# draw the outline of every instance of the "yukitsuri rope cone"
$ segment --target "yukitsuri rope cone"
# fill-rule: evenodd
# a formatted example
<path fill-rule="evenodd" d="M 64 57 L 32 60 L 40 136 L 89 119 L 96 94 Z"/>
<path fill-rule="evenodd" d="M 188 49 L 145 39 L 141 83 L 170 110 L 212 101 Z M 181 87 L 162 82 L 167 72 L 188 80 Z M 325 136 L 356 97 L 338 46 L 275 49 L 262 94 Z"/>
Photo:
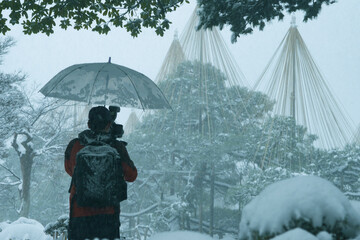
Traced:
<path fill-rule="evenodd" d="M 296 123 L 305 126 L 309 132 L 318 136 L 315 146 L 327 149 L 342 147 L 349 143 L 354 132 L 351 120 L 345 112 L 342 106 L 333 94 L 312 57 L 293 20 L 292 24 L 290 28 L 254 86 L 254 90 L 260 90 L 270 96 L 270 98 L 276 101 L 273 112 L 275 114 L 294 117 Z"/>

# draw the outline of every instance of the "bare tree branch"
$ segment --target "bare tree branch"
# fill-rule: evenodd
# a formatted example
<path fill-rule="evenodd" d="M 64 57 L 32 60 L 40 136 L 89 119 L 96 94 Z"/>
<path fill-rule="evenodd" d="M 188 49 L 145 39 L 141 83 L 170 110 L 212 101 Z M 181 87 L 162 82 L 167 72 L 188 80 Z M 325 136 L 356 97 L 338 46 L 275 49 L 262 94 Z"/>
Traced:
<path fill-rule="evenodd" d="M 7 167 L 2 164 L 0 164 L 0 168 L 1 166 L 3 168 L 7 171 L 14 177 L 20 181 L 21 181 L 21 178 L 14 173 L 11 169 Z"/>

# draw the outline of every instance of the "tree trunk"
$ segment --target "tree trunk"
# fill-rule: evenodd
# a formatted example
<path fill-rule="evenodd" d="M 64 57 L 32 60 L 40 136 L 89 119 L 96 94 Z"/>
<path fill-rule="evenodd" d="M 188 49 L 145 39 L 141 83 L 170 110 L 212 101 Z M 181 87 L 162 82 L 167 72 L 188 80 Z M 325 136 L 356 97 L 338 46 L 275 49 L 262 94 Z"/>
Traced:
<path fill-rule="evenodd" d="M 135 234 L 133 230 L 135 227 L 135 222 L 134 217 L 130 217 L 129 219 L 129 223 L 130 235 L 131 237 L 135 236 Z"/>
<path fill-rule="evenodd" d="M 173 174 L 171 179 L 170 180 L 170 195 L 173 196 L 175 195 L 175 176 L 177 175 Z M 171 155 L 171 158 L 172 166 L 175 166 L 175 155 L 174 151 Z"/>
<path fill-rule="evenodd" d="M 199 189 L 199 232 L 202 233 L 203 231 L 203 190 L 202 185 Z"/>
<path fill-rule="evenodd" d="M 20 133 L 26 137 L 26 139 L 21 141 L 20 143 L 25 150 L 25 152 L 21 150 L 21 148 L 18 144 L 18 133 L 15 133 L 14 139 L 12 145 L 18 155 L 20 159 L 22 178 L 22 183 L 21 187 L 20 192 L 21 205 L 19 213 L 21 217 L 29 217 L 30 207 L 31 202 L 30 199 L 31 174 L 33 162 L 34 160 L 35 154 L 31 145 L 32 138 L 28 132 Z"/>
<path fill-rule="evenodd" d="M 209 233 L 211 237 L 213 236 L 214 222 L 214 209 L 215 191 L 215 173 L 214 164 L 212 161 L 211 166 L 211 178 L 210 182 L 211 186 L 210 187 L 210 220 Z"/>
<path fill-rule="evenodd" d="M 20 216 L 24 217 L 28 217 L 29 216 L 30 206 L 30 189 L 31 175 L 33 160 L 30 153 L 26 152 L 27 153 L 20 157 L 21 168 L 22 176 L 22 203 L 22 207 L 20 211 Z"/>
<path fill-rule="evenodd" d="M 198 170 L 198 174 L 196 177 L 196 181 L 195 183 L 197 187 L 198 195 L 198 201 L 199 219 L 199 232 L 203 232 L 203 206 L 204 198 L 203 200 L 204 182 L 204 178 L 206 171 L 206 162 L 202 162 L 200 168 L 199 172 Z"/>

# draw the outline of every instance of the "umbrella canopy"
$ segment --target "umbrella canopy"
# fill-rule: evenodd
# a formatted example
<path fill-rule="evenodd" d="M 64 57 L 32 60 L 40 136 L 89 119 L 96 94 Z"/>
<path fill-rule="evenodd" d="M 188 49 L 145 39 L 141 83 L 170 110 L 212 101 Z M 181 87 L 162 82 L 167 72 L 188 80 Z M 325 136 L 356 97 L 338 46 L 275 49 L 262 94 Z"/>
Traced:
<path fill-rule="evenodd" d="M 77 64 L 69 67 L 63 70 L 53 77 L 40 91 L 45 96 L 88 103 L 88 104 L 111 105 L 116 105 L 124 107 L 130 107 L 142 109 L 158 109 L 171 108 L 167 100 L 161 91 L 153 81 L 141 73 L 123 66 L 111 63 L 109 58 L 109 62 L 103 63 L 95 63 Z"/>

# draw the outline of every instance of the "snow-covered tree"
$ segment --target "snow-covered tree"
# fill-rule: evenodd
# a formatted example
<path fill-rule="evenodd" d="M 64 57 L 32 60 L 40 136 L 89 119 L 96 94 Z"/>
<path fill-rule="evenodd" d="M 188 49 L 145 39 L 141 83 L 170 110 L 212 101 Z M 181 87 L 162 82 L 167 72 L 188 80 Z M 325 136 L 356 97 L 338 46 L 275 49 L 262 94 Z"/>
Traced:
<path fill-rule="evenodd" d="M 57 118 L 53 118 L 50 120 L 46 120 L 54 110 L 60 107 L 60 104 L 53 100 L 44 100 L 38 105 L 34 105 L 28 96 L 24 93 L 25 96 L 27 96 L 22 107 L 22 119 L 21 127 L 14 131 L 11 143 L 12 146 L 15 151 L 20 162 L 21 178 L 22 182 L 20 190 L 20 205 L 18 211 L 21 217 L 28 217 L 30 213 L 31 199 L 31 181 L 35 159 L 36 157 L 45 156 L 49 157 L 51 159 L 59 155 L 59 150 L 65 149 L 58 146 L 58 139 L 62 130 L 62 125 Z M 59 116 L 63 119 L 67 116 L 63 114 Z M 62 142 L 62 146 L 66 144 Z M 47 166 L 51 166 L 50 162 Z"/>
<path fill-rule="evenodd" d="M 2 204 L 1 203 L 0 211 L 7 215 L 7 211 L 3 211 L 12 207 L 16 204 L 14 200 L 17 195 L 17 189 L 13 187 L 20 187 L 22 183 L 22 179 L 20 173 L 16 168 L 17 167 L 16 163 L 6 161 L 6 159 L 9 155 L 9 138 L 17 131 L 21 128 L 23 120 L 21 109 L 25 102 L 25 98 L 18 85 L 23 82 L 24 78 L 23 74 L 17 73 L 10 74 L 8 73 L 0 72 L 0 147 L 0 197 Z M 9 38 L 0 38 L 0 67 L 4 56 L 8 52 L 9 48 L 15 44 L 14 39 L 7 37 Z"/>
<path fill-rule="evenodd" d="M 334 149 L 327 151 L 319 151 L 317 155 L 318 162 L 316 167 L 319 175 L 322 177 L 327 179 L 332 182 L 340 189 L 351 199 L 360 199 L 360 147 L 355 144 L 351 145 L 347 145 L 344 149 Z"/>
<path fill-rule="evenodd" d="M 68 211 L 68 191 L 70 180 L 64 170 L 64 155 L 65 149 L 68 143 L 75 135 L 73 131 L 73 113 L 68 109 L 72 106 L 50 99 L 43 99 L 40 104 L 29 103 L 26 113 L 29 119 L 36 120 L 29 129 L 32 139 L 31 146 L 34 152 L 31 179 L 31 206 L 32 210 L 28 213 L 33 217 L 44 223 L 44 224 L 57 218 Z"/>
<path fill-rule="evenodd" d="M 137 197 L 127 203 L 135 213 L 155 205 L 154 209 L 138 219 L 142 224 L 146 221 L 153 232 L 180 228 L 209 232 L 212 225 L 215 232 L 236 232 L 242 208 L 247 203 L 269 184 L 297 174 L 306 174 L 314 172 L 313 165 L 316 160 L 313 156 L 315 150 L 312 144 L 317 137 L 307 133 L 306 128 L 295 124 L 292 118 L 269 115 L 274 103 L 266 95 L 237 86 L 227 86 L 225 77 L 221 72 L 209 64 L 203 65 L 197 62 L 186 62 L 178 66 L 177 71 L 158 84 L 168 99 L 170 99 L 173 111 L 159 111 L 144 116 L 141 123 L 129 137 L 129 146 L 130 154 L 137 164 L 141 172 L 139 179 L 132 187 Z M 205 83 L 201 81 L 201 74 L 210 72 Z M 206 98 L 200 90 L 206 87 Z M 197 71 L 200 67 L 204 71 Z M 125 209 L 129 209 L 126 204 Z"/>
<path fill-rule="evenodd" d="M 210 28 L 218 26 L 222 29 L 225 25 L 229 25 L 232 32 L 232 42 L 235 42 L 239 36 L 252 33 L 254 28 L 264 29 L 265 25 L 273 19 L 282 20 L 286 13 L 292 13 L 298 11 L 304 12 L 304 16 L 303 20 L 306 21 L 316 18 L 319 14 L 323 6 L 332 4 L 336 2 L 336 0 L 319 0 L 315 1 L 307 0 L 302 1 L 286 0 L 258 1 L 248 0 L 198 0 L 198 2 L 200 9 L 198 13 L 200 17 L 200 22 L 199 27 Z"/>
<path fill-rule="evenodd" d="M 63 155 L 66 145 L 69 140 L 68 130 L 70 125 L 69 122 L 70 117 L 65 108 L 60 111 L 54 111 L 60 107 L 64 103 L 48 99 L 43 99 L 37 103 L 32 96 L 23 89 L 20 85 L 24 80 L 24 76 L 19 73 L 15 74 L 10 74 L 0 73 L 0 82 L 1 86 L 0 95 L 0 135 L 1 139 L 0 144 L 0 171 L 1 175 L 0 182 L 0 198 L 3 203 L 0 208 L 1 216 L 8 219 L 13 219 L 19 216 L 28 217 L 31 213 L 30 206 L 35 206 L 33 215 L 40 214 L 38 219 L 51 217 L 50 212 L 55 212 L 57 218 L 64 210 L 67 203 L 65 194 L 68 188 L 67 181 L 65 186 L 58 183 L 64 183 L 65 175 L 64 171 L 58 171 L 63 168 Z M 0 41 L 0 56 L 3 56 L 15 42 L 10 38 L 6 38 Z M 38 201 L 31 203 L 31 192 Z M 62 207 L 54 208 L 54 203 L 63 205 Z M 56 196 L 63 201 L 53 201 Z M 38 211 L 38 207 L 47 208 Z"/>
<path fill-rule="evenodd" d="M 203 66 L 196 62 L 185 62 L 179 66 L 175 73 L 159 84 L 167 97 L 172 99 L 172 112 L 159 111 L 145 116 L 140 126 L 129 136 L 129 149 L 132 157 L 138 165 L 143 177 L 137 180 L 141 187 L 148 186 L 144 200 L 140 203 L 133 203 L 133 209 L 137 211 L 159 202 L 158 209 L 163 208 L 156 215 L 153 211 L 146 216 L 158 225 L 152 227 L 153 231 L 168 230 L 175 226 L 169 223 L 178 222 L 177 228 L 192 229 L 195 222 L 204 231 L 209 231 L 209 219 L 213 219 L 214 227 L 220 227 L 236 229 L 239 218 L 238 208 L 232 213 L 236 216 L 230 227 L 225 216 L 220 217 L 220 212 L 234 210 L 221 204 L 229 186 L 234 185 L 238 178 L 234 177 L 234 167 L 238 161 L 248 157 L 242 153 L 247 153 L 247 142 L 253 134 L 251 130 L 255 128 L 259 129 L 262 123 L 261 119 L 270 111 L 273 104 L 265 95 L 236 86 L 230 88 L 226 84 L 226 80 L 221 72 L 208 64 Z M 200 74 L 197 68 L 204 67 L 204 72 L 211 73 L 206 80 L 206 93 L 208 97 L 206 101 L 201 94 L 201 87 Z M 158 226 L 160 222 L 164 222 L 163 227 Z M 216 207 L 213 202 L 220 202 Z M 214 219 L 211 215 L 219 215 Z"/>

